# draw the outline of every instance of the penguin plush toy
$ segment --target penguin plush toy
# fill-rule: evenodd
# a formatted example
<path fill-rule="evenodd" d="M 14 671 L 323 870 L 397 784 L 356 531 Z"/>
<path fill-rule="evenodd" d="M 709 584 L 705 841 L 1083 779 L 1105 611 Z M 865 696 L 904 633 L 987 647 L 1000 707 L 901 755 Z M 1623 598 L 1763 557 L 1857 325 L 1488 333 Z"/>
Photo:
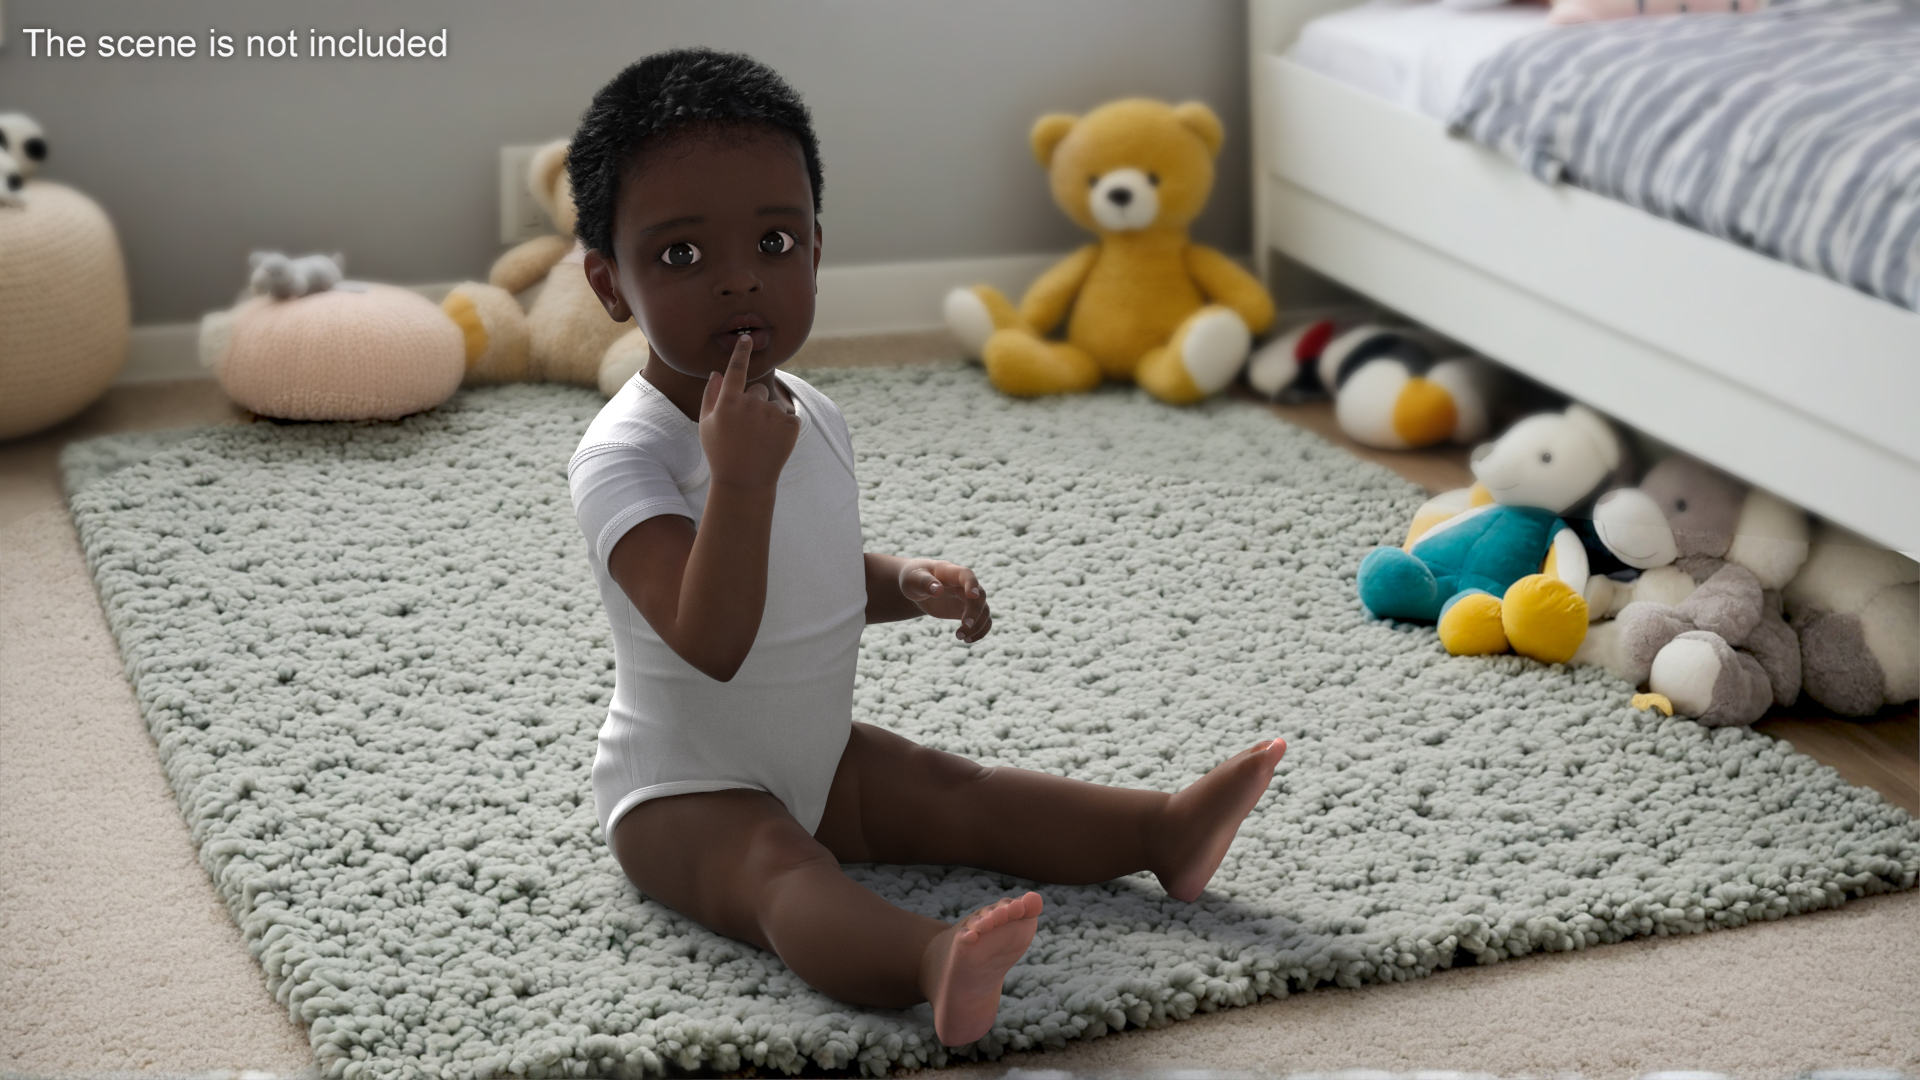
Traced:
<path fill-rule="evenodd" d="M 1500 387 L 1500 371 L 1483 358 L 1463 355 L 1443 357 L 1444 346 L 1436 338 L 1371 322 L 1346 327 L 1329 319 L 1300 326 L 1265 346 L 1250 360 L 1248 384 L 1270 399 L 1285 401 L 1310 400 L 1319 387 L 1332 396 L 1339 428 L 1358 443 L 1382 449 L 1414 449 L 1446 442 L 1474 444 L 1488 435 L 1490 406 Z"/>

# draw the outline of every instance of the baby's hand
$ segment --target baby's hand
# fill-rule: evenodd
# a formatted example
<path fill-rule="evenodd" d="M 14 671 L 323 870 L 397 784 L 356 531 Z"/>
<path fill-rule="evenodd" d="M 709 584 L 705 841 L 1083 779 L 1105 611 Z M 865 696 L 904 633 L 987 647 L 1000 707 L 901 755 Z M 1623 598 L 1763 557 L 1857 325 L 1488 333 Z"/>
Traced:
<path fill-rule="evenodd" d="M 767 387 L 757 383 L 749 387 L 745 381 L 752 344 L 749 336 L 741 334 L 724 374 L 710 375 L 701 406 L 699 426 L 700 441 L 716 484 L 747 486 L 771 486 L 777 483 L 781 471 L 797 440 L 801 421 L 776 398 L 770 398 Z"/>
<path fill-rule="evenodd" d="M 992 619 L 984 591 L 971 570 L 948 562 L 926 559 L 911 559 L 904 562 L 898 578 L 902 595 L 931 617 L 961 621 L 955 635 L 964 642 L 971 643 L 979 640 L 991 629 Z"/>

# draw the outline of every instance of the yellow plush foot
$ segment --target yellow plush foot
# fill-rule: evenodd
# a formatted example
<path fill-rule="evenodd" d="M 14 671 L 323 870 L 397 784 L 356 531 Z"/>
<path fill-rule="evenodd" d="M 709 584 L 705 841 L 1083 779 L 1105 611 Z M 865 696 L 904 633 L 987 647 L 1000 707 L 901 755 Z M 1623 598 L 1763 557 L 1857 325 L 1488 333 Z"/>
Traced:
<path fill-rule="evenodd" d="M 1502 616 L 1506 635 L 1516 653 L 1547 663 L 1565 663 L 1573 657 L 1585 637 L 1589 621 L 1587 604 L 1581 594 L 1557 578 L 1538 573 L 1521 579 L 1509 588 L 1504 598 Z"/>
<path fill-rule="evenodd" d="M 466 373 L 464 382 L 470 384 L 519 381 L 527 378 L 530 337 L 526 317 L 514 296 L 496 287 L 467 281 L 454 288 L 442 303 L 442 309 L 461 331 L 465 342 Z"/>
<path fill-rule="evenodd" d="M 1391 421 L 1393 428 L 1408 447 L 1425 447 L 1444 441 L 1452 435 L 1458 418 L 1457 408 L 1449 391 L 1445 387 L 1415 376 L 1407 381 L 1394 402 Z"/>
<path fill-rule="evenodd" d="M 1088 391 L 1099 385 L 1103 377 L 1096 362 L 1083 351 L 1070 345 L 1046 342 L 1028 331 L 1017 329 L 1004 329 L 994 333 L 987 342 L 983 358 L 990 381 L 1003 392 L 1013 396 L 1027 397 Z"/>
<path fill-rule="evenodd" d="M 1203 308 L 1183 321 L 1165 347 L 1153 349 L 1143 356 L 1135 372 L 1136 383 L 1170 404 L 1188 404 L 1202 399 L 1226 387 L 1245 364 L 1251 348 L 1251 338 L 1244 321 L 1230 309 L 1215 305 Z"/>
<path fill-rule="evenodd" d="M 1473 593 L 1456 601 L 1442 613 L 1437 630 L 1443 645 L 1451 655 L 1488 655 L 1504 653 L 1510 646 L 1503 625 L 1501 599 L 1486 593 Z"/>
<path fill-rule="evenodd" d="M 1027 329 L 1016 309 L 998 290 L 986 285 L 952 289 L 944 303 L 944 320 L 970 360 L 982 360 L 987 342 L 996 331 L 1007 329 Z"/>

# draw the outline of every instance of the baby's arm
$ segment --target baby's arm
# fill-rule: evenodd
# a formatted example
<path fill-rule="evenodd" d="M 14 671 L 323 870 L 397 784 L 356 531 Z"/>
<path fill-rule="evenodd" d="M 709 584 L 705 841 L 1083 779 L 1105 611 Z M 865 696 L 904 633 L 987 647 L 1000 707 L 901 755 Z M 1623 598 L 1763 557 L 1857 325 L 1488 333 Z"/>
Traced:
<path fill-rule="evenodd" d="M 927 559 L 908 559 L 876 553 L 865 554 L 867 596 L 866 623 L 908 620 L 925 614 L 961 622 L 955 636 L 968 643 L 979 640 L 991 629 L 992 619 L 984 590 L 971 570 L 952 563 Z"/>
<path fill-rule="evenodd" d="M 799 421 L 760 386 L 745 387 L 750 341 L 743 335 L 724 375 L 710 378 L 701 410 L 700 436 L 712 476 L 699 530 L 686 517 L 662 514 L 627 530 L 608 558 L 610 574 L 657 633 L 682 659 L 717 681 L 728 682 L 742 665 L 754 642 L 764 610 L 770 532 L 778 477 L 798 437 Z"/>

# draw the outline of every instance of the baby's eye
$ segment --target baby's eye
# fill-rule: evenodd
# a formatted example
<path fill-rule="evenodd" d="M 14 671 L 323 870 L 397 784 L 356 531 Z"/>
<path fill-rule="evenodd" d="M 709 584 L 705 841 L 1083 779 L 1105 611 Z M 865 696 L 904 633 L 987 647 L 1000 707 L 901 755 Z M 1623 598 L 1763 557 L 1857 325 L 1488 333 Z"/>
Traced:
<path fill-rule="evenodd" d="M 686 266 L 691 265 L 699 261 L 701 257 L 700 251 L 695 245 L 685 242 L 680 242 L 669 246 L 660 257 L 662 262 L 674 266 Z"/>
<path fill-rule="evenodd" d="M 772 254 L 780 254 L 792 250 L 797 244 L 796 238 L 790 233 L 784 230 L 772 230 L 759 240 L 759 248 L 763 253 Z"/>

